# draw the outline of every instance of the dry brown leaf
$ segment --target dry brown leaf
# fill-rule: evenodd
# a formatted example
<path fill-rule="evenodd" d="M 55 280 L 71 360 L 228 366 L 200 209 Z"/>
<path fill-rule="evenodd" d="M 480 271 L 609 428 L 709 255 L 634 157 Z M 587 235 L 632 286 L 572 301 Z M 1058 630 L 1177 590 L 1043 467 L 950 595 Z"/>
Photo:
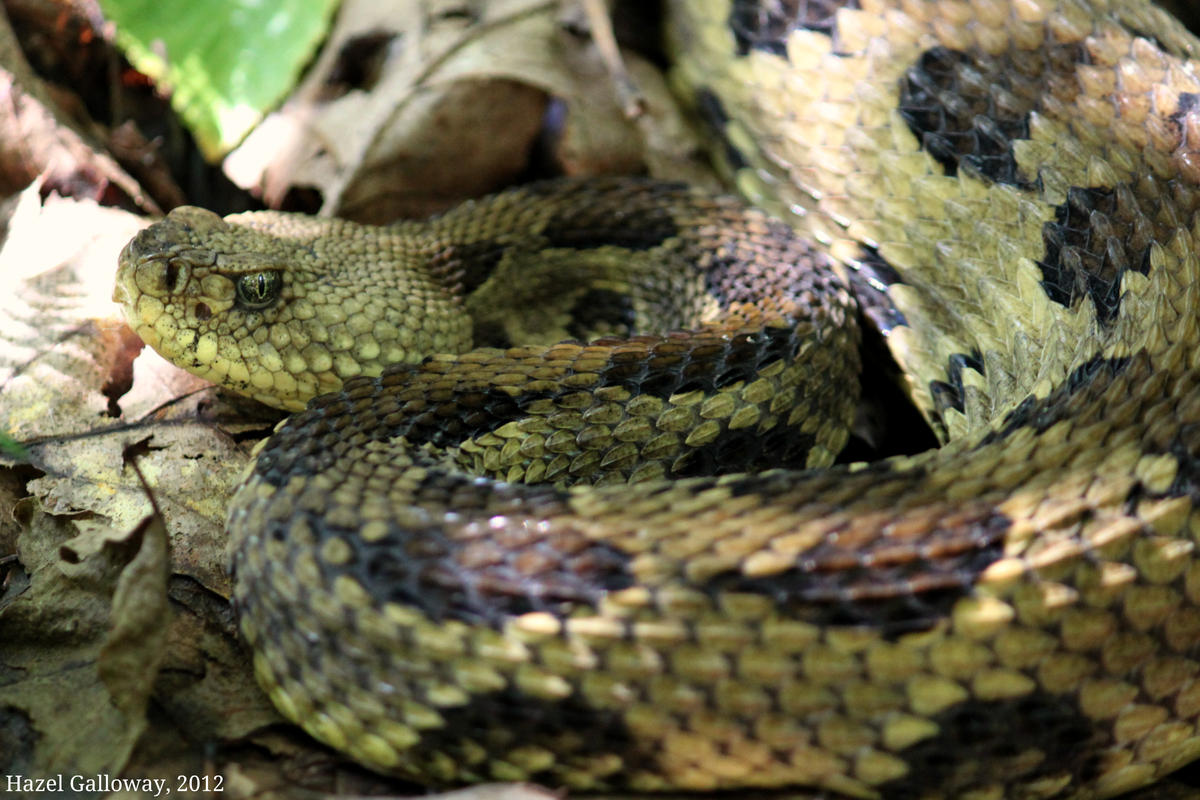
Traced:
<path fill-rule="evenodd" d="M 0 774 L 138 776 L 174 781 L 180 776 L 239 777 L 226 796 L 296 796 L 299 791 L 374 794 L 409 787 L 357 768 L 282 720 L 258 687 L 228 603 L 224 522 L 226 506 L 256 440 L 267 433 L 280 415 L 237 401 L 165 362 L 131 335 L 110 299 L 117 252 L 144 221 L 85 202 L 52 199 L 42 204 L 35 188 L 24 194 L 9 222 L 0 263 L 10 293 L 0 300 L 0 428 L 24 450 L 24 458 L 0 455 L 0 671 L 11 678 L 0 682 Z M 134 451 L 162 514 L 155 520 L 147 493 L 122 460 L 127 449 Z"/>
<path fill-rule="evenodd" d="M 139 543 L 123 541 L 109 529 L 84 518 L 73 519 L 44 513 L 35 500 L 24 500 L 15 511 L 26 532 L 18 542 L 18 555 L 24 571 L 19 590 L 10 585 L 0 603 L 0 669 L 11 678 L 0 685 L 0 729 L 7 730 L 4 773 L 26 775 L 118 773 L 124 765 L 146 725 L 143 714 L 126 715 L 101 680 L 95 665 L 107 635 L 112 588 Z"/>
<path fill-rule="evenodd" d="M 133 529 L 129 537 L 137 547 L 137 554 L 120 573 L 112 595 L 108 634 L 97 656 L 97 670 L 115 705 L 127 719 L 143 720 L 163 655 L 163 649 L 171 616 L 168 604 L 167 589 L 170 565 L 168 536 L 161 517 L 156 515 Z"/>
<path fill-rule="evenodd" d="M 100 137 L 78 128 L 69 115 L 63 112 L 47 87 L 29 66 L 4 13 L 0 9 L 0 94 L 5 101 L 0 107 L 0 194 L 6 195 L 19 190 L 36 178 L 54 186 L 86 187 L 99 197 L 110 184 L 140 207 L 153 212 L 158 211 L 157 205 L 108 153 L 96 144 Z"/>
<path fill-rule="evenodd" d="M 42 205 L 35 187 L 23 194 L 10 220 L 0 260 L 8 294 L 0 295 L 0 429 L 25 452 L 22 458 L 0 455 L 0 559 L 4 559 L 0 599 L 0 673 L 11 677 L 0 683 L 0 774 L 196 775 L 206 770 L 205 755 L 213 744 L 244 741 L 255 751 L 254 736 L 282 722 L 255 683 L 229 609 L 223 524 L 228 496 L 248 460 L 252 443 L 238 441 L 248 428 L 256 438 L 270 429 L 275 413 L 263 419 L 231 407 L 211 387 L 161 360 L 128 330 L 110 299 L 117 252 L 144 221 L 91 203 L 52 198 Z M 134 443 L 164 518 L 150 522 L 151 503 L 133 471 L 124 468 L 122 452 Z M 296 751 L 325 752 L 297 733 Z M 157 747 L 166 741 L 176 745 L 169 754 Z M 168 579 L 167 534 L 173 558 Z"/>
<path fill-rule="evenodd" d="M 150 513 L 150 503 L 133 473 L 125 470 L 121 456 L 122 447 L 139 439 L 154 438 L 142 465 L 165 513 L 178 522 L 172 529 L 177 557 L 207 587 L 227 595 L 224 549 L 220 545 L 227 493 L 247 461 L 249 450 L 197 412 L 201 406 L 213 407 L 213 389 L 148 352 L 134 361 L 143 346 L 122 321 L 110 299 L 117 252 L 143 223 L 136 217 L 89 203 L 52 199 L 43 208 L 34 192 L 26 192 L 9 226 L 10 233 L 0 253 L 0 272 L 11 281 L 12 292 L 0 302 L 0 429 L 25 445 L 42 476 L 27 485 L 49 512 L 59 514 L 94 513 L 121 530 L 130 530 Z M 133 379 L 134 392 L 123 396 Z"/>
<path fill-rule="evenodd" d="M 94 205 L 53 199 L 42 205 L 30 190 L 15 210 L 0 257 L 9 295 L 0 295 L 0 430 L 25 448 L 24 463 L 0 455 L 0 560 L 0 571 L 0 674 L 15 669 L 23 680 L 0 687 L 0 772 L 103 770 L 112 775 L 223 777 L 227 796 L 286 797 L 417 791 L 354 767 L 281 720 L 256 685 L 228 603 L 224 522 L 229 495 L 248 462 L 253 441 L 267 433 L 278 416 L 235 400 L 141 348 L 110 302 L 117 252 L 144 221 Z M 628 66 L 648 100 L 648 113 L 636 124 L 622 117 L 603 66 L 587 38 L 560 23 L 558 3 L 515 0 L 386 4 L 347 0 L 332 41 L 289 106 L 273 117 L 240 149 L 233 163 L 275 197 L 310 185 L 323 193 L 325 210 L 372 220 L 424 214 L 507 181 L 522 171 L 549 107 L 565 113 L 555 158 L 570 173 L 642 171 L 673 177 L 689 174 L 696 142 L 679 118 L 655 69 L 633 58 Z M 373 83 L 329 97 L 344 56 L 368 40 L 385 44 L 380 73 Z M 533 786 L 476 787 L 446 796 L 455 800 L 544 800 L 549 794 Z M 122 456 L 131 447 L 154 493 L 162 520 L 150 523 L 151 502 Z"/>
<path fill-rule="evenodd" d="M 459 2 L 380 4 L 364 0 L 347 0 L 318 61 L 284 108 L 268 117 L 226 161 L 226 170 L 239 185 L 262 192 L 269 205 L 278 206 L 292 190 L 317 190 L 323 199 L 321 212 L 376 223 L 426 215 L 507 184 L 527 169 L 535 143 L 547 128 L 547 112 L 561 115 L 562 134 L 554 153 L 559 168 L 571 174 L 650 172 L 661 177 L 713 180 L 705 169 L 695 167 L 698 141 L 681 118 L 658 70 L 629 53 L 629 68 L 647 99 L 648 113 L 635 124 L 623 116 L 603 63 L 587 35 L 572 32 L 559 18 L 560 3 L 541 0 L 506 0 L 466 6 Z M 346 83 L 347 63 L 370 58 L 363 51 L 378 55 L 378 73 Z"/>

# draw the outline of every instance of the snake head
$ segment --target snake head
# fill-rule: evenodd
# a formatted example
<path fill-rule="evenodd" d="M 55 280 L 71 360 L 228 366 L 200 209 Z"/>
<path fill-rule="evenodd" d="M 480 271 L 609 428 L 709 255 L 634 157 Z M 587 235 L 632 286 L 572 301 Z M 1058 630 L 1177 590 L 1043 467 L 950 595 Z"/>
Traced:
<path fill-rule="evenodd" d="M 298 410 L 313 396 L 340 388 L 345 379 L 362 374 L 378 374 L 384 364 L 416 361 L 433 352 L 463 350 L 470 337 L 469 322 L 450 317 L 457 302 L 434 278 L 421 273 L 411 238 L 343 221 L 272 212 L 256 212 L 224 218 L 200 208 L 182 207 L 137 234 L 121 251 L 113 296 L 129 323 L 145 342 L 178 366 L 239 393 L 283 409 Z"/>
<path fill-rule="evenodd" d="M 271 254 L 250 249 L 238 249 L 235 241 L 248 235 L 212 212 L 194 207 L 181 207 L 172 211 L 164 220 L 141 231 L 125 247 L 119 257 L 119 270 L 113 298 L 128 311 L 137 309 L 136 302 L 141 296 L 186 303 L 189 320 L 203 322 L 232 305 L 239 305 L 247 310 L 263 310 L 280 299 L 283 284 L 281 260 Z M 221 275 L 233 282 L 233 293 L 221 280 L 205 281 L 210 275 Z"/>
<path fill-rule="evenodd" d="M 275 405 L 298 406 L 303 402 L 288 395 L 297 382 L 289 375 L 277 379 L 285 370 L 279 352 L 269 344 L 246 341 L 246 330 L 269 330 L 278 318 L 285 296 L 291 247 L 266 235 L 228 222 L 212 212 L 194 207 L 179 207 L 162 220 L 139 232 L 120 253 L 113 300 L 121 305 L 126 319 L 143 340 L 171 361 L 200 376 Z M 313 381 L 307 393 L 315 392 L 320 381 Z"/>

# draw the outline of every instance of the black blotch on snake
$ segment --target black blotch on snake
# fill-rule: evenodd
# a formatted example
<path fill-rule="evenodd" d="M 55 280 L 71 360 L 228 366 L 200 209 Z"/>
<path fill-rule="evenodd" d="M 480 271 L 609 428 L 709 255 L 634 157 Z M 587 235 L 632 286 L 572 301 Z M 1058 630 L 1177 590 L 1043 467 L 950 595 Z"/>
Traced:
<path fill-rule="evenodd" d="M 925 150 L 942 166 L 947 176 L 955 176 L 960 168 L 968 167 L 988 180 L 1027 189 L 1035 187 L 1036 176 L 1021 174 L 1013 149 L 1013 140 L 1029 138 L 1029 113 L 1035 110 L 1051 82 L 1073 74 L 1076 65 L 1089 63 L 1082 44 L 1048 46 L 1044 51 L 1024 53 L 1020 65 L 1005 58 L 936 47 L 922 53 L 900 81 L 899 113 Z"/>
<path fill-rule="evenodd" d="M 987 434 L 981 442 L 981 446 L 1001 441 L 1022 428 L 1030 428 L 1040 434 L 1062 420 L 1076 418 L 1080 407 L 1093 403 L 1118 380 L 1124 377 L 1126 384 L 1149 378 L 1152 369 L 1144 353 L 1134 357 L 1105 358 L 1097 356 L 1079 366 L 1045 398 L 1039 399 L 1032 395 L 1028 396 L 1006 416 L 1000 429 Z"/>
<path fill-rule="evenodd" d="M 540 233 L 547 247 L 583 250 L 613 246 L 638 251 L 649 250 L 663 245 L 667 240 L 679 235 L 680 230 L 672 215 L 671 204 L 663 201 L 675 193 L 686 189 L 685 185 L 673 183 L 640 184 L 650 190 L 630 192 L 624 205 L 616 212 L 611 204 L 589 203 L 585 188 L 580 191 L 581 201 L 566 203 L 546 222 Z M 554 191 L 555 182 L 548 182 L 547 191 Z M 526 194 L 534 194 L 536 190 L 527 190 Z"/>
<path fill-rule="evenodd" d="M 728 168 L 735 171 L 749 166 L 749 162 L 734 143 L 730 140 L 727 128 L 730 117 L 718 96 L 709 88 L 700 88 L 694 93 L 695 106 L 707 129 L 721 145 L 721 151 L 727 163 Z"/>
<path fill-rule="evenodd" d="M 1017 784 L 1045 777 L 1070 774 L 1077 780 L 1088 780 L 1096 774 L 1096 753 L 1103 741 L 1095 723 L 1068 697 L 1037 691 L 1020 698 L 993 701 L 969 700 L 930 716 L 930 721 L 937 725 L 938 733 L 896 753 L 910 767 L 905 775 L 876 787 L 882 797 L 897 800 L 914 800 L 927 795 L 933 786 L 951 797 L 978 788 Z M 1041 755 L 1040 759 L 1027 758 L 1032 750 Z"/>
<path fill-rule="evenodd" d="M 655 768 L 654 756 L 633 736 L 617 711 L 593 708 L 577 695 L 553 701 L 532 696 L 510 687 L 499 691 L 473 695 L 466 704 L 437 711 L 444 721 L 444 727 L 422 729 L 420 740 L 406 752 L 406 759 L 439 765 L 447 756 L 461 764 L 473 763 L 477 756 L 481 732 L 486 731 L 488 747 L 496 752 L 527 747 L 540 747 L 555 753 L 558 763 L 586 762 L 612 753 L 621 759 L 621 771 L 610 778 L 615 789 L 620 787 L 622 775 Z M 527 780 L 554 784 L 553 774 L 547 771 L 546 776 L 531 773 Z M 497 718 L 506 721 L 502 729 L 496 725 Z M 482 773 L 479 780 L 495 777 L 488 773 Z"/>
<path fill-rule="evenodd" d="M 792 31 L 802 29 L 832 35 L 836 25 L 836 14 L 839 9 L 860 9 L 859 0 L 733 0 L 727 24 L 734 35 L 738 55 L 745 55 L 755 49 L 786 57 L 786 42 Z"/>
<path fill-rule="evenodd" d="M 965 408 L 965 388 L 962 376 L 963 369 L 969 368 L 980 374 L 984 373 L 984 368 L 981 354 L 976 350 L 970 354 L 954 353 L 948 357 L 946 372 L 948 381 L 930 381 L 929 388 L 939 415 L 952 408 L 962 413 Z"/>
<path fill-rule="evenodd" d="M 470 243 L 458 243 L 449 245 L 432 257 L 426 264 L 429 273 L 443 285 L 448 287 L 457 288 L 460 294 L 467 295 L 474 291 L 490 277 L 509 250 L 507 246 L 498 242 L 484 240 Z"/>
<path fill-rule="evenodd" d="M 383 442 L 402 436 L 413 449 L 426 444 L 441 448 L 452 447 L 497 429 L 511 421 L 522 418 L 532 403 L 574 393 L 574 389 L 527 391 L 516 397 L 499 387 L 455 389 L 452 396 L 414 411 L 403 410 L 401 400 L 390 396 L 396 387 L 407 385 L 420 365 L 395 365 L 386 368 L 378 378 L 361 377 L 348 380 L 341 391 L 318 399 L 304 411 L 292 416 L 264 448 L 255 465 L 255 473 L 272 486 L 284 486 L 293 474 L 309 475 L 327 470 L 354 440 Z M 753 334 L 686 344 L 669 336 L 644 353 L 635 353 L 632 359 L 615 358 L 601 369 L 594 390 L 619 385 L 635 396 L 650 395 L 664 400 L 675 394 L 696 390 L 713 391 L 740 381 L 752 381 L 762 368 L 781 359 L 793 361 L 802 341 L 794 328 L 767 327 Z M 725 464 L 721 470 L 749 469 L 752 465 Z"/>
<path fill-rule="evenodd" d="M 622 385 L 636 395 L 646 394 L 663 399 L 679 393 L 718 390 L 739 382 L 753 380 L 764 367 L 780 360 L 793 361 L 801 345 L 801 339 L 794 328 L 766 326 L 755 333 L 704 342 L 689 347 L 668 338 L 652 350 L 650 358 L 625 361 L 615 360 L 601 369 L 602 385 Z"/>
<path fill-rule="evenodd" d="M 965 511 L 953 528 L 932 530 L 917 543 L 878 535 L 874 529 L 859 532 L 849 528 L 825 539 L 796 556 L 796 565 L 770 576 L 748 577 L 736 569 L 713 576 L 697 587 L 715 597 L 728 591 L 767 595 L 782 615 L 821 626 L 867 626 L 890 639 L 906 633 L 927 630 L 948 617 L 956 601 L 972 595 L 979 575 L 1003 556 L 1004 538 L 1011 525 L 1010 517 L 984 504 L 967 516 Z M 785 475 L 746 475 L 720 484 L 733 497 L 786 495 L 791 488 Z M 887 462 L 878 462 L 862 469 L 877 473 L 881 482 L 903 477 L 906 485 L 924 472 L 920 467 L 907 468 L 898 476 Z"/>
<path fill-rule="evenodd" d="M 569 529 L 533 529 L 522 524 L 521 513 L 551 515 L 565 513 L 565 492 L 552 486 L 482 485 L 477 479 L 430 466 L 421 482 L 413 489 L 414 505 L 403 521 L 388 520 L 386 533 L 370 540 L 340 527 L 317 512 L 302 512 L 306 528 L 317 538 L 317 552 L 328 539 L 336 537 L 345 543 L 345 556 L 327 577 L 345 573 L 367 588 L 376 603 L 394 603 L 415 608 L 437 624 L 452 620 L 501 628 L 508 618 L 531 612 L 546 612 L 562 618 L 580 606 L 595 607 L 605 594 L 634 585 L 627 553 Z M 422 524 L 420 509 L 440 502 L 455 509 L 452 521 L 434 513 Z M 286 524 L 268 520 L 265 535 L 287 535 Z M 502 510 L 511 506 L 512 524 Z"/>
<path fill-rule="evenodd" d="M 798 237 L 788 225 L 777 219 L 763 218 L 761 224 L 764 230 L 749 242 L 731 237 L 712 253 L 704 267 L 705 290 L 724 310 L 735 304 L 758 305 L 763 299 L 763 285 L 771 285 L 773 293 L 814 307 L 817 302 L 804 300 L 808 296 L 816 297 L 830 293 L 838 285 L 834 277 L 834 264 L 831 258 L 807 241 Z"/>
<path fill-rule="evenodd" d="M 1069 309 L 1084 296 L 1091 297 L 1099 322 L 1110 325 L 1119 314 L 1121 278 L 1129 270 L 1148 275 L 1155 227 L 1149 215 L 1144 214 L 1133 190 L 1124 183 L 1113 189 L 1070 187 L 1066 202 L 1055 207 L 1055 219 L 1043 224 L 1044 257 L 1036 262 L 1043 274 L 1042 286 L 1050 300 Z"/>

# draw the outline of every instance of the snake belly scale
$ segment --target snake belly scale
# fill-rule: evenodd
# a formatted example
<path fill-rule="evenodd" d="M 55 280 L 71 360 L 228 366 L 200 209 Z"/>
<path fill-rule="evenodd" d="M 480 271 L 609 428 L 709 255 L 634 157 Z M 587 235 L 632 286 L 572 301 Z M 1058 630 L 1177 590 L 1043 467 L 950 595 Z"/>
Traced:
<path fill-rule="evenodd" d="M 227 218 L 184 208 L 141 234 L 124 251 L 115 294 L 143 339 L 189 370 L 296 413 L 264 445 L 229 513 L 236 601 L 260 680 L 285 716 L 371 768 L 435 785 L 522 778 L 580 790 L 695 791 L 739 789 L 876 798 L 1100 798 L 1147 785 L 1200 755 L 1200 252 L 1200 70 L 1196 40 L 1162 11 L 1140 0 L 708 0 L 669 4 L 675 82 L 712 127 L 738 191 L 767 214 L 678 186 L 636 179 L 534 184 L 464 206 L 430 222 L 378 228 L 273 213 Z M 919 455 L 830 468 L 854 415 L 858 309 L 880 329 L 942 447 Z"/>

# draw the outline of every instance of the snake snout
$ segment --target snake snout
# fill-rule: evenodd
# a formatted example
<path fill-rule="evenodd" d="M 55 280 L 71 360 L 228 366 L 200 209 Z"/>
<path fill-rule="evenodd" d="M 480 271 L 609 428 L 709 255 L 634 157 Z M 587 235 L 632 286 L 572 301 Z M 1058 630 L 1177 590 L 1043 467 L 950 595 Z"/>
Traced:
<path fill-rule="evenodd" d="M 130 309 L 140 293 L 135 282 L 134 268 L 136 263 L 136 248 L 137 238 L 142 235 L 140 234 L 123 247 L 118 257 L 118 269 L 112 295 L 112 300 L 124 309 Z"/>

